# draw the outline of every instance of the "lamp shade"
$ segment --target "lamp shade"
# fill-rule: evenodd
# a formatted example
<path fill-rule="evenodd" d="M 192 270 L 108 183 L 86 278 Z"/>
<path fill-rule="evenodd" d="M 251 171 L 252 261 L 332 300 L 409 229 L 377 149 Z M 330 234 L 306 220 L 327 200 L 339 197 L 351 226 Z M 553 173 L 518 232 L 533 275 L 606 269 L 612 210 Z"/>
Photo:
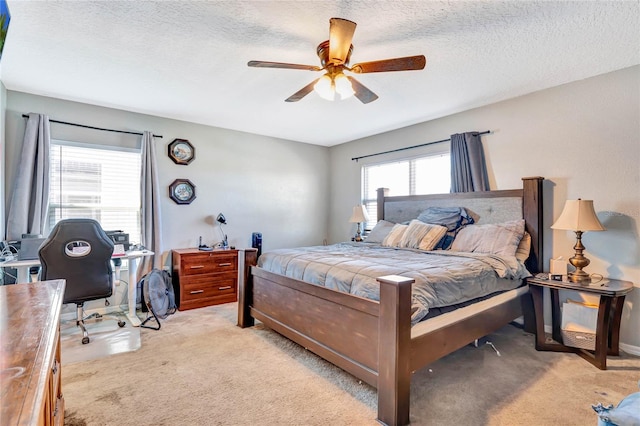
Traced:
<path fill-rule="evenodd" d="M 346 99 L 354 95 L 355 93 L 351 83 L 348 79 L 343 73 L 338 73 L 334 78 L 335 91 L 339 94 L 342 100 Z"/>
<path fill-rule="evenodd" d="M 360 223 L 367 222 L 368 220 L 368 216 L 365 207 L 362 205 L 358 205 L 353 207 L 353 211 L 351 216 L 349 220 L 350 223 Z"/>
<path fill-rule="evenodd" d="M 567 200 L 560 216 L 551 227 L 553 229 L 580 231 L 603 231 L 605 229 L 597 217 L 593 205 L 593 200 L 586 200 L 579 199 L 575 200 Z"/>
<path fill-rule="evenodd" d="M 329 74 L 325 74 L 320 78 L 318 80 L 314 85 L 314 89 L 317 94 L 324 99 L 331 101 L 335 100 L 335 88 L 333 80 Z"/>
<path fill-rule="evenodd" d="M 354 95 L 355 93 L 350 80 L 341 72 L 336 73 L 338 74 L 331 73 L 327 73 L 317 80 L 317 81 L 314 85 L 314 90 L 321 98 L 331 101 L 336 100 L 338 94 L 341 101 Z"/>

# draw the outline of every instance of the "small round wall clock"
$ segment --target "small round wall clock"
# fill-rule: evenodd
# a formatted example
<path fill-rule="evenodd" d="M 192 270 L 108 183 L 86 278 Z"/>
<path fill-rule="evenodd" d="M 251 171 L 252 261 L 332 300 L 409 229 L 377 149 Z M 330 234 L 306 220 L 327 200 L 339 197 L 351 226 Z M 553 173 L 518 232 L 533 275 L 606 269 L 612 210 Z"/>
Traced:
<path fill-rule="evenodd" d="M 184 139 L 175 139 L 168 145 L 168 154 L 171 159 L 177 164 L 182 165 L 188 165 L 195 157 L 195 148 L 188 140 Z"/>
<path fill-rule="evenodd" d="M 175 179 L 169 187 L 169 195 L 172 200 L 178 204 L 190 204 L 196 197 L 195 189 L 195 185 L 187 179 Z"/>

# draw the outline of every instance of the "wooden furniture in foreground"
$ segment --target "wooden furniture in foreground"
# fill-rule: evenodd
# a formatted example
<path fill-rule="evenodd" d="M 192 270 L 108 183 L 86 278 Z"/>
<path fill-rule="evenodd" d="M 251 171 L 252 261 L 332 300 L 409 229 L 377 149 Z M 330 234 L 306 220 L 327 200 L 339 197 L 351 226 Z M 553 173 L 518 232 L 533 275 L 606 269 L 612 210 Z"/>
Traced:
<path fill-rule="evenodd" d="M 64 425 L 64 400 L 61 387 L 61 368 L 59 322 L 65 284 L 64 280 L 53 280 L 32 283 L 0 286 L 0 367 L 0 417 L 2 425 Z"/>
<path fill-rule="evenodd" d="M 210 251 L 203 251 L 196 249 L 178 249 L 172 251 L 173 272 L 172 276 L 177 305 L 179 310 L 184 310 L 237 301 L 238 263 L 238 250 L 223 249 Z"/>
<path fill-rule="evenodd" d="M 412 329 L 410 320 L 412 279 L 395 276 L 380 277 L 380 301 L 369 300 L 272 273 L 253 265 L 250 275 L 241 284 L 238 310 L 238 326 L 251 327 L 255 319 L 378 389 L 378 421 L 387 425 L 404 425 L 409 423 L 409 397 L 411 373 L 483 336 L 495 331 L 517 318 L 525 314 L 525 328 L 534 321 L 529 291 L 520 292 L 515 296 L 466 316 L 445 314 L 436 318 L 441 326 L 428 328 L 429 320 L 417 325 Z M 531 254 L 526 266 L 534 273 L 542 270 L 542 177 L 523 178 L 523 189 L 517 190 L 397 197 L 389 197 L 380 189 L 378 194 L 379 218 L 399 222 L 417 217 L 419 212 L 430 206 L 461 206 L 493 223 L 511 219 L 524 218 L 532 240 Z M 473 307 L 461 308 L 459 312 L 473 312 Z M 251 260 L 245 258 L 245 266 L 251 265 Z M 422 324 L 428 327 L 416 330 Z"/>
<path fill-rule="evenodd" d="M 631 282 L 612 279 L 605 279 L 591 283 L 579 283 L 551 280 L 534 276 L 527 279 L 533 300 L 536 322 L 536 351 L 573 352 L 579 355 L 601 370 L 606 370 L 607 355 L 619 356 L 619 332 L 625 295 L 633 290 L 634 286 Z M 600 297 L 595 335 L 595 350 L 591 351 L 580 348 L 564 346 L 561 331 L 561 314 L 559 298 L 559 290 L 569 290 L 599 295 Z M 543 302 L 543 290 L 544 286 L 550 289 L 552 316 L 552 341 L 547 341 L 544 329 Z"/>

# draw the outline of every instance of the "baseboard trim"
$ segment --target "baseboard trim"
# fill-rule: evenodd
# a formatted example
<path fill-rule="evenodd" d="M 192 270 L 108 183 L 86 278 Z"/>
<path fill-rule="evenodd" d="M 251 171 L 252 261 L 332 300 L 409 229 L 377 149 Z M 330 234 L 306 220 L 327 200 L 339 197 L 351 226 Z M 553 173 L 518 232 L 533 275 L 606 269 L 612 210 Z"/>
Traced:
<path fill-rule="evenodd" d="M 640 356 L 640 346 L 635 346 L 623 343 L 620 343 L 619 348 L 626 353 L 631 355 Z"/>

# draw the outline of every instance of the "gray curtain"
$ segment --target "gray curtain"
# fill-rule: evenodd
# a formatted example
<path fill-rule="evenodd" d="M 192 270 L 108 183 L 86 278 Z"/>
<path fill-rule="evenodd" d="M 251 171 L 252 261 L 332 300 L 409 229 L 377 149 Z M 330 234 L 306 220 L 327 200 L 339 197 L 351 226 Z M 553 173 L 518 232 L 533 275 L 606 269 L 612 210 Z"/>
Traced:
<path fill-rule="evenodd" d="M 42 114 L 30 113 L 26 126 L 20 159 L 17 169 L 7 216 L 6 235 L 7 240 L 16 240 L 21 238 L 22 234 L 45 234 L 46 222 L 48 211 L 49 201 L 50 125 L 48 116 Z"/>
<path fill-rule="evenodd" d="M 152 257 L 144 257 L 138 270 L 138 280 L 153 268 L 162 269 L 162 252 L 160 195 L 154 140 L 152 132 L 144 131 L 142 137 L 141 180 L 141 244 L 156 254 Z"/>
<path fill-rule="evenodd" d="M 464 192 L 485 191 L 489 190 L 488 178 L 484 154 L 480 135 L 476 132 L 468 132 L 463 134 L 457 134 L 451 135 L 451 192 Z"/>

